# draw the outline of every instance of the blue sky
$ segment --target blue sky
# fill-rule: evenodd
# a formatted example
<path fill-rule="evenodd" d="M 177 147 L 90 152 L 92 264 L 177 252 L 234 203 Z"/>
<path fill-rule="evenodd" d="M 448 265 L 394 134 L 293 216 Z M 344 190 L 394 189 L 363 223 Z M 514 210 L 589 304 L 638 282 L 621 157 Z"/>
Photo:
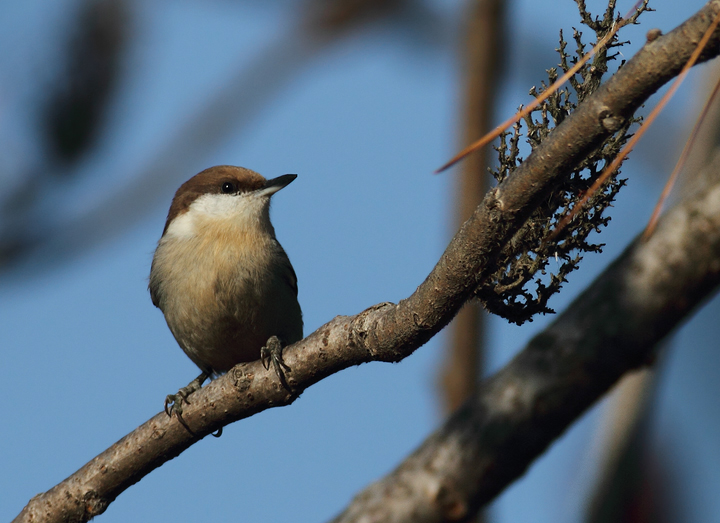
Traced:
<path fill-rule="evenodd" d="M 258 56 L 287 44 L 294 22 L 290 3 L 162 1 L 131 4 L 136 12 L 134 37 L 124 63 L 125 70 L 97 149 L 78 166 L 75 181 L 54 188 L 38 187 L 51 221 L 94 213 L 101 218 L 119 200 L 122 210 L 109 218 L 118 227 L 99 242 L 82 227 L 63 235 L 22 266 L 0 277 L 0 349 L 5 377 L 0 382 L 4 411 L 0 441 L 0 520 L 13 518 L 32 496 L 53 486 L 161 409 L 164 396 L 190 381 L 198 371 L 177 346 L 146 290 L 151 258 L 174 190 L 197 171 L 214 164 L 239 164 L 271 177 L 293 171 L 300 177 L 273 199 L 272 221 L 298 275 L 307 334 L 338 314 L 353 314 L 381 301 L 397 301 L 411 293 L 430 271 L 453 232 L 450 218 L 453 174 L 430 174 L 457 150 L 459 73 L 453 47 L 462 4 L 438 0 L 430 4 L 442 21 L 440 36 L 423 38 L 396 24 L 381 24 L 316 53 L 276 88 L 249 74 L 242 84 L 263 102 L 246 106 L 221 139 L 198 149 L 175 150 L 164 165 L 173 165 L 158 192 L 126 201 L 119 198 L 145 173 L 191 119 L 238 71 L 250 71 Z M 238 519 L 246 521 L 325 521 L 344 507 L 356 491 L 389 471 L 418 445 L 442 419 L 434 386 L 445 340 L 442 333 L 400 364 L 373 363 L 341 372 L 312 387 L 290 407 L 274 409 L 227 427 L 222 438 L 203 440 L 123 493 L 97 521 L 196 521 Z M 688 521 L 720 521 L 717 494 L 720 458 L 715 347 L 718 302 L 713 301 L 678 333 L 665 360 L 648 444 L 672 454 Z M 49 5 L 38 0 L 5 2 L 0 11 L 0 67 L 0 174 L 10 183 L 39 164 L 33 108 L 57 70 L 58 48 L 78 1 L 64 0 Z M 646 143 L 625 166 L 630 182 L 615 205 L 603 255 L 590 255 L 552 306 L 560 311 L 642 228 L 682 145 L 702 71 L 696 70 L 657 125 L 672 145 L 659 151 Z M 590 441 L 601 417 L 594 408 L 493 504 L 494 521 L 578 521 L 580 500 Z M 568 31 L 579 22 L 571 2 L 529 2 L 510 2 L 511 41 L 497 122 L 527 100 L 527 88 L 541 80 L 542 69 L 554 66 L 558 28 Z M 491 320 L 489 367 L 496 370 L 552 317 L 517 328 L 500 319 Z M 667 31 L 698 9 L 704 2 L 658 0 L 641 27 L 626 32 L 634 45 L 622 51 L 629 58 L 652 26 Z M 302 49 L 285 50 L 299 64 Z"/>

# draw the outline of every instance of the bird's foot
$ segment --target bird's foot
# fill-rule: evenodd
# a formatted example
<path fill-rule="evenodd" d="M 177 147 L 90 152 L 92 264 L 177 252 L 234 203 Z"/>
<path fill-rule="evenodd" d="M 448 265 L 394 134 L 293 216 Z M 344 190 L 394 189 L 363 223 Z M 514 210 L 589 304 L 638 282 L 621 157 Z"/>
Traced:
<path fill-rule="evenodd" d="M 205 380 L 209 377 L 209 373 L 203 372 L 186 386 L 178 390 L 176 394 L 167 395 L 164 404 L 164 411 L 170 418 L 174 412 L 184 426 L 185 424 L 182 418 L 183 406 L 184 403 L 189 404 L 188 397 L 194 392 L 200 389 Z"/>
<path fill-rule="evenodd" d="M 272 336 L 267 342 L 265 346 L 261 348 L 261 361 L 265 369 L 269 370 L 271 363 L 282 385 L 288 392 L 293 393 L 293 391 L 286 380 L 285 373 L 287 372 L 291 372 L 291 368 L 284 363 L 282 355 L 283 348 L 278 336 Z"/>

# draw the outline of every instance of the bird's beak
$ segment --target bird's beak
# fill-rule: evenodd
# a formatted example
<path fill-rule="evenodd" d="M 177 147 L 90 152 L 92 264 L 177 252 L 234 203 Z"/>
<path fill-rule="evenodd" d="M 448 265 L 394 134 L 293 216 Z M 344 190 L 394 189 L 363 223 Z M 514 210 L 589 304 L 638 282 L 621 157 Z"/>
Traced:
<path fill-rule="evenodd" d="M 258 196 L 269 196 L 277 192 L 288 185 L 297 178 L 297 174 L 287 174 L 266 181 L 264 187 L 258 190 Z"/>

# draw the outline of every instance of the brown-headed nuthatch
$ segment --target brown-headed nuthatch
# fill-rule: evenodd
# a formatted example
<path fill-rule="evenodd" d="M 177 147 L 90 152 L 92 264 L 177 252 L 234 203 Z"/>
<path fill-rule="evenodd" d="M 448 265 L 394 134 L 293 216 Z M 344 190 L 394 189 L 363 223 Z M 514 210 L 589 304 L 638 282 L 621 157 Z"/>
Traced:
<path fill-rule="evenodd" d="M 175 339 L 186 354 L 203 372 L 198 378 L 166 400 L 166 412 L 182 413 L 181 403 L 209 377 L 224 373 L 238 363 L 261 359 L 271 361 L 283 382 L 281 349 L 283 344 L 291 344 L 301 339 L 303 326 L 301 310 L 297 298 L 297 277 L 287 255 L 276 238 L 269 216 L 270 197 L 294 180 L 296 175 L 290 174 L 267 180 L 257 173 L 241 167 L 215 166 L 200 172 L 182 185 L 173 198 L 163 233 L 153 257 L 149 286 L 153 304 L 160 308 Z"/>

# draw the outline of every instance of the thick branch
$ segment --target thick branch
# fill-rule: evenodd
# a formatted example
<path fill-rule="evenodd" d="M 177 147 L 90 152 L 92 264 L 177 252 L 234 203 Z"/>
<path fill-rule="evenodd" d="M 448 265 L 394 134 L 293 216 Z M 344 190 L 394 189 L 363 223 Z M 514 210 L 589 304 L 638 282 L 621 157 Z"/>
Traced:
<path fill-rule="evenodd" d="M 294 369 L 288 377 L 298 394 L 290 395 L 281 387 L 273 374 L 264 370 L 259 362 L 239 365 L 226 375 L 194 394 L 183 415 L 193 433 L 189 433 L 176 419 L 159 414 L 122 439 L 51 490 L 33 498 L 15 521 L 85 521 L 102 512 L 125 489 L 202 438 L 224 425 L 247 417 L 267 408 L 291 403 L 302 390 L 331 374 L 347 367 L 374 360 L 398 361 L 410 354 L 443 328 L 451 319 L 492 267 L 493 254 L 515 233 L 545 194 L 590 151 L 601 143 L 612 131 L 617 118 L 627 118 L 659 87 L 677 74 L 720 6 L 720 0 L 714 0 L 675 31 L 648 44 L 598 91 L 563 122 L 505 182 L 489 193 L 474 214 L 458 232 L 429 276 L 411 296 L 397 304 L 380 304 L 352 317 L 337 317 L 303 340 L 285 350 L 285 361 Z M 507 470 L 495 470 L 494 475 L 515 477 L 527 464 L 526 454 L 536 455 L 535 447 L 515 450 L 523 459 Z M 718 53 L 720 34 L 716 34 L 711 41 L 706 59 Z M 503 408 L 523 398 L 494 396 L 501 401 L 494 409 Z M 536 342 L 543 347 L 551 345 L 550 339 Z M 575 411 L 582 411 L 580 399 L 576 398 Z M 534 357 L 546 354 L 539 348 Z"/>

